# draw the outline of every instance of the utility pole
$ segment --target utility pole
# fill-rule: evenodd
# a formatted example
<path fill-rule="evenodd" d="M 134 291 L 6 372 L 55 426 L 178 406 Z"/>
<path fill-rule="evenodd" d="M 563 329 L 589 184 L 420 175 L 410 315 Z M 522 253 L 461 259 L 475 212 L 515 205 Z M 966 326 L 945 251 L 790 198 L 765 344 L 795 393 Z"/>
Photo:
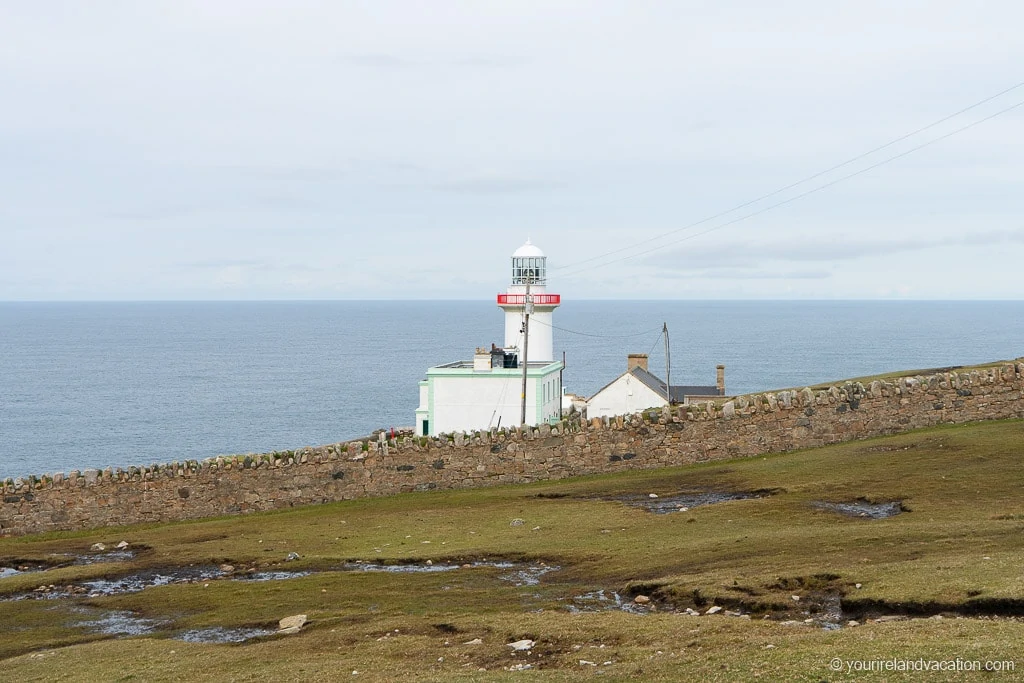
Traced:
<path fill-rule="evenodd" d="M 562 367 L 559 372 L 559 420 L 563 419 L 563 409 L 562 407 L 564 394 L 563 379 L 563 375 L 565 367 L 566 357 L 566 353 L 563 349 L 563 358 Z"/>
<path fill-rule="evenodd" d="M 526 293 L 524 299 L 524 317 L 523 332 L 524 338 L 522 360 L 521 358 L 522 368 L 521 413 L 521 425 L 526 426 L 526 403 L 527 381 L 528 348 L 529 330 L 529 318 L 532 311 L 532 303 L 530 291 L 530 286 L 532 278 L 532 274 L 528 274 L 526 282 Z"/>
<path fill-rule="evenodd" d="M 666 374 L 666 399 L 669 406 L 671 407 L 672 402 L 671 395 L 671 371 L 669 334 L 667 326 L 667 322 L 663 322 L 663 331 L 665 350 Z"/>

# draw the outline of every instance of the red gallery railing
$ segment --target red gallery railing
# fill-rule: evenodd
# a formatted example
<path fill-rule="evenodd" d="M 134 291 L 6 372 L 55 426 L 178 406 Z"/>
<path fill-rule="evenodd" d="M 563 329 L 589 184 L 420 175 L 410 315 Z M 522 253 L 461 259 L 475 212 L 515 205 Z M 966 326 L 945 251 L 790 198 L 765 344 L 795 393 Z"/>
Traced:
<path fill-rule="evenodd" d="M 497 294 L 497 301 L 498 305 L 522 305 L 526 303 L 526 294 Z M 535 305 L 560 305 L 560 294 L 530 294 L 531 298 Z"/>

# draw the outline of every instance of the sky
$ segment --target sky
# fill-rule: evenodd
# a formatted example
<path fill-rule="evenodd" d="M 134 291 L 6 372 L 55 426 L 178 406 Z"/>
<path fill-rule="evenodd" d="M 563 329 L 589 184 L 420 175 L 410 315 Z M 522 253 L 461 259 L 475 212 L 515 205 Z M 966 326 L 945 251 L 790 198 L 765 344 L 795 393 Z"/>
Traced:
<path fill-rule="evenodd" d="M 1024 105 L 1024 81 L 1024 2 L 943 0 L 789 0 L 465 2 L 199 0 L 62 2 L 0 3 L 0 300 L 486 299 L 508 286 L 511 253 L 528 238 L 548 254 L 549 290 L 579 299 L 1024 299 Z M 976 104 L 921 133 L 897 140 Z M 880 151 L 827 171 L 893 141 Z"/>

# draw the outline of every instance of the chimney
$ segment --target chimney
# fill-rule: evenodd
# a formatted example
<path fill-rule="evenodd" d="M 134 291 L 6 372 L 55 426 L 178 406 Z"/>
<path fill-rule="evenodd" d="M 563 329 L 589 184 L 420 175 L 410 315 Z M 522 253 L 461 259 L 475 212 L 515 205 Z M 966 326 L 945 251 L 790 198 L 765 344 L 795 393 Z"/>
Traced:
<path fill-rule="evenodd" d="M 490 371 L 492 367 L 492 358 L 490 350 L 483 348 L 477 348 L 474 355 L 473 364 L 473 371 Z"/>
<path fill-rule="evenodd" d="M 638 367 L 646 371 L 648 370 L 648 358 L 647 354 L 628 354 L 627 359 L 627 372 L 630 372 L 633 368 Z"/>
<path fill-rule="evenodd" d="M 716 384 L 719 395 L 725 395 L 725 366 L 720 364 L 716 366 L 717 373 L 716 380 Z"/>

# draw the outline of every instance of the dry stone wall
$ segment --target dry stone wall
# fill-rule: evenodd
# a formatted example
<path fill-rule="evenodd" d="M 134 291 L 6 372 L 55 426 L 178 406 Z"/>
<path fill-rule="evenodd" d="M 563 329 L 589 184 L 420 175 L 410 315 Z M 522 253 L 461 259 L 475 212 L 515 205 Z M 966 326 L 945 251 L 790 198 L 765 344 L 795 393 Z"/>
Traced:
<path fill-rule="evenodd" d="M 790 450 L 896 433 L 939 424 L 1024 417 L 1024 361 L 988 369 L 902 377 L 892 380 L 743 396 L 718 404 L 711 402 L 584 422 L 574 419 L 530 429 L 446 435 L 431 440 L 406 435 L 387 440 L 348 442 L 284 452 L 242 455 L 113 470 L 89 470 L 4 480 L 0 510 L 0 535 L 18 535 L 49 531 L 192 519 L 407 492 L 498 485 L 640 468 L 653 468 Z"/>

